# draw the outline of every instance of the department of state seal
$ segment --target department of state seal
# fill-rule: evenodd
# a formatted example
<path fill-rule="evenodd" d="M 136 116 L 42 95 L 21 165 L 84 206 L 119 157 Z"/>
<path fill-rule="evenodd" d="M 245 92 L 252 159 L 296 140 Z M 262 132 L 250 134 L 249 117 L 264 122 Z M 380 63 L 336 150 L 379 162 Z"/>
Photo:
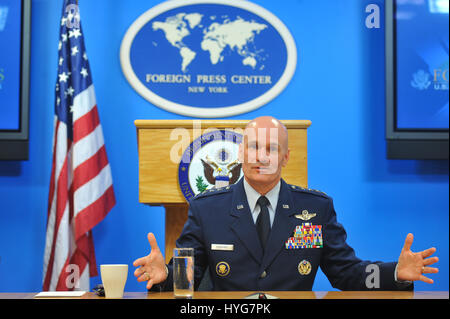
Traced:
<path fill-rule="evenodd" d="M 239 145 L 242 141 L 242 135 L 233 131 L 225 130 L 215 130 L 202 135 L 195 140 L 185 149 L 179 165 L 178 175 L 180 188 L 184 196 L 187 200 L 207 190 L 227 186 L 236 183 L 242 176 L 241 163 L 238 162 L 238 155 Z"/>

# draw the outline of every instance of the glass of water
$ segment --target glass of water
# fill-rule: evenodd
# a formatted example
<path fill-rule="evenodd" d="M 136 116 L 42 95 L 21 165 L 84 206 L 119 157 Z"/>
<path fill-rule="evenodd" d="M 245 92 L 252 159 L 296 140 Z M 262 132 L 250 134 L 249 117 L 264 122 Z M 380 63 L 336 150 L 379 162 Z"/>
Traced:
<path fill-rule="evenodd" d="M 174 248 L 173 255 L 173 279 L 174 297 L 178 299 L 192 299 L 194 291 L 194 248 Z"/>

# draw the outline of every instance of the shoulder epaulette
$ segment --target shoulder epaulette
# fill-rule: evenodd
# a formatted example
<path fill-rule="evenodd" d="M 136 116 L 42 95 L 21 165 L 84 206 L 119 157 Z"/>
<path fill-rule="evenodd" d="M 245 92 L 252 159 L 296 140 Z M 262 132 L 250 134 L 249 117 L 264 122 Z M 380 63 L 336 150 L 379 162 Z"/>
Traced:
<path fill-rule="evenodd" d="M 316 195 L 328 198 L 329 196 L 325 193 L 319 190 L 307 188 L 304 188 L 299 186 L 293 185 L 289 185 L 292 190 L 301 192 L 308 193 L 315 195 Z"/>
<path fill-rule="evenodd" d="M 198 194 L 193 198 L 196 199 L 204 197 L 208 197 L 208 196 L 220 194 L 231 191 L 231 187 L 230 186 L 226 186 L 224 187 L 207 189 L 201 193 Z"/>

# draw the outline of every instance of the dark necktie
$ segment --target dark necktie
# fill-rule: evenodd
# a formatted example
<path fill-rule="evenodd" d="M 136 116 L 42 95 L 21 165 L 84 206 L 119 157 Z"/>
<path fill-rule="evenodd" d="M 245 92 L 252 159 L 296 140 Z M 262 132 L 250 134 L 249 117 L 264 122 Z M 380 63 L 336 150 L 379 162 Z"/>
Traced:
<path fill-rule="evenodd" d="M 267 206 L 271 203 L 269 201 L 265 196 L 261 196 L 258 200 L 257 203 L 260 207 L 261 209 L 256 222 L 256 226 L 263 250 L 265 248 L 267 240 L 268 239 L 271 227 L 270 226 L 270 218 L 268 208 Z"/>

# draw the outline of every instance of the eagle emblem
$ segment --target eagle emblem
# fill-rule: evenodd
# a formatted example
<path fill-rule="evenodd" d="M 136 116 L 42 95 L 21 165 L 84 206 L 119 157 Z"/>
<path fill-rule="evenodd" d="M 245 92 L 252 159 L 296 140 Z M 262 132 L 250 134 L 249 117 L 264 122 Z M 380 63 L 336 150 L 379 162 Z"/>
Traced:
<path fill-rule="evenodd" d="M 310 262 L 306 260 L 303 260 L 299 263 L 298 268 L 298 272 L 302 275 L 309 275 L 311 273 L 312 267 Z"/>
<path fill-rule="evenodd" d="M 225 130 L 216 130 L 203 135 L 194 140 L 189 147 L 185 150 L 179 165 L 179 183 L 181 191 L 187 200 L 207 190 L 224 187 L 236 183 L 242 176 L 242 165 L 238 160 L 238 155 L 239 145 L 242 141 L 242 135 L 233 131 Z"/>
<path fill-rule="evenodd" d="M 228 263 L 224 261 L 220 261 L 222 262 L 217 263 L 216 268 L 216 272 L 219 276 L 224 277 L 228 275 L 230 271 L 230 267 Z"/>
<path fill-rule="evenodd" d="M 221 187 L 236 183 L 240 176 L 242 164 L 236 160 L 229 164 L 225 166 L 220 166 L 215 162 L 211 160 L 207 156 L 205 160 L 201 159 L 203 165 L 203 169 L 204 175 L 209 184 L 214 185 L 217 187 Z"/>
<path fill-rule="evenodd" d="M 423 70 L 418 70 L 417 72 L 413 74 L 413 79 L 411 82 L 411 86 L 421 91 L 424 90 L 428 89 L 428 88 L 431 84 L 430 78 L 430 74 Z"/>

